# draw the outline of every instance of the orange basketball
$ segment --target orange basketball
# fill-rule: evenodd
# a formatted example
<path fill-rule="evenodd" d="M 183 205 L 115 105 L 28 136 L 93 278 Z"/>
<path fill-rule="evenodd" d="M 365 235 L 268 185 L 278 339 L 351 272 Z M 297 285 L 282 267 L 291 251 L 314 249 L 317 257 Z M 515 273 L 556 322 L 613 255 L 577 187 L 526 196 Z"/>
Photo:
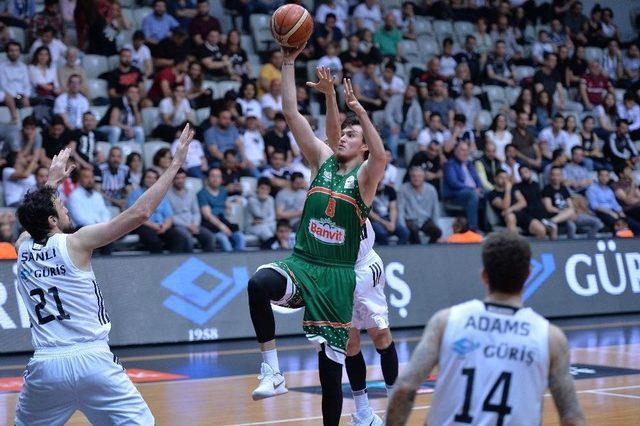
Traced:
<path fill-rule="evenodd" d="M 313 19 L 310 13 L 304 8 L 295 4 L 290 4 L 279 7 L 271 17 L 271 32 L 274 38 L 281 46 L 288 47 L 298 47 L 305 43 L 310 37 L 313 32 Z"/>

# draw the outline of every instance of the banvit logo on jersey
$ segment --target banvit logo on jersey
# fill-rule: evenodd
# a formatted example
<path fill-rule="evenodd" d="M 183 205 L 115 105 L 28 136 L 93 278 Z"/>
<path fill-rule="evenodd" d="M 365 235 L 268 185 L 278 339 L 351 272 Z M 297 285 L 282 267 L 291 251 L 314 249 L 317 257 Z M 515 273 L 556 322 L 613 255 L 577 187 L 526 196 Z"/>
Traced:
<path fill-rule="evenodd" d="M 213 317 L 247 287 L 248 272 L 246 267 L 233 267 L 231 277 L 193 256 L 183 263 L 162 281 L 161 285 L 175 293 L 164 300 L 163 305 L 175 313 L 182 316 L 199 325 L 203 325 Z M 206 290 L 205 286 L 211 288 Z"/>

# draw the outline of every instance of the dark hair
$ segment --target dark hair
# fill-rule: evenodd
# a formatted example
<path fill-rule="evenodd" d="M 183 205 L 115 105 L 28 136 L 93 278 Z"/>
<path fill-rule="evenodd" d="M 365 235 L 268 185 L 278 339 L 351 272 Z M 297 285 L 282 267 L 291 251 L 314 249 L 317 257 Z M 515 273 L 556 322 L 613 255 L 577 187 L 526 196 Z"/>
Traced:
<path fill-rule="evenodd" d="M 581 150 L 585 149 L 583 147 L 579 145 L 576 145 L 571 148 L 571 152 L 572 156 L 577 150 Z"/>
<path fill-rule="evenodd" d="M 500 233 L 493 233 L 488 236 L 482 246 L 482 258 L 483 266 L 488 278 L 489 292 L 497 292 L 509 294 L 516 294 L 521 292 L 530 272 L 531 252 L 530 246 L 526 239 L 512 232 L 502 232 Z"/>
<path fill-rule="evenodd" d="M 141 160 L 142 160 L 142 157 L 140 153 L 136 152 L 132 152 L 126 156 L 126 165 L 129 166 L 136 156 Z"/>
<path fill-rule="evenodd" d="M 609 173 L 609 170 L 603 167 L 602 168 L 598 168 L 596 171 L 597 175 L 598 175 L 603 172 L 605 172 Z"/>
<path fill-rule="evenodd" d="M 155 174 L 156 178 L 156 181 L 160 176 L 160 174 L 154 169 L 153 169 L 149 168 L 151 169 L 146 169 L 143 173 L 141 183 L 141 187 L 148 189 L 148 188 L 143 185 L 145 185 L 144 182 L 145 179 L 147 174 L 151 173 Z"/>
<path fill-rule="evenodd" d="M 450 37 L 446 37 L 443 41 L 443 46 L 449 45 L 453 45 L 453 41 Z"/>
<path fill-rule="evenodd" d="M 636 101 L 636 97 L 634 92 L 630 91 L 626 91 L 624 94 L 623 99 L 623 101 L 630 101 L 628 100 Z"/>
<path fill-rule="evenodd" d="M 57 125 L 61 125 L 65 126 L 65 122 L 62 116 L 58 114 L 55 114 L 52 118 L 51 122 L 50 123 L 50 127 L 56 126 Z"/>
<path fill-rule="evenodd" d="M 13 40 L 9 40 L 5 46 L 5 52 L 7 52 L 8 54 L 9 48 L 13 45 L 18 46 L 20 50 L 21 51 L 22 51 L 22 47 L 21 44 Z"/>
<path fill-rule="evenodd" d="M 466 117 L 464 114 L 460 114 L 458 113 L 454 115 L 454 122 L 458 122 L 464 124 L 466 123 Z"/>
<path fill-rule="evenodd" d="M 137 30 L 133 33 L 132 40 L 144 40 L 145 38 L 144 32 L 141 30 Z"/>
<path fill-rule="evenodd" d="M 51 67 L 52 59 L 51 53 L 49 48 L 45 46 L 41 46 L 37 48 L 32 57 L 31 64 L 33 65 L 37 65 L 38 60 L 37 59 L 41 51 L 45 51 L 48 53 L 49 57 L 48 61 L 46 65 L 47 67 Z"/>
<path fill-rule="evenodd" d="M 553 161 L 561 157 L 564 153 L 564 149 L 562 148 L 558 148 L 552 151 L 552 161 Z"/>
<path fill-rule="evenodd" d="M 38 126 L 38 122 L 33 115 L 31 115 L 26 117 L 25 117 L 22 122 L 22 125 L 23 129 L 27 126 L 32 126 L 36 127 Z"/>
<path fill-rule="evenodd" d="M 290 222 L 286 219 L 279 219 L 277 222 L 276 228 L 286 227 L 289 229 L 291 229 L 292 228 Z"/>
<path fill-rule="evenodd" d="M 561 170 L 559 171 L 563 172 L 563 167 L 559 166 L 552 166 L 550 170 L 550 173 L 554 171 L 555 170 Z"/>
<path fill-rule="evenodd" d="M 587 115 L 583 117 L 581 121 L 583 124 L 589 119 L 595 120 L 593 116 L 589 115 Z"/>
<path fill-rule="evenodd" d="M 454 221 L 452 225 L 452 228 L 457 231 L 455 232 L 462 233 L 469 231 L 469 227 L 467 218 L 464 216 L 457 216 Z"/>
<path fill-rule="evenodd" d="M 257 89 L 256 85 L 253 81 L 249 80 L 246 80 L 242 85 L 239 90 L 239 96 L 244 96 L 244 92 L 249 85 L 250 87 L 250 85 L 254 87 L 254 95 L 253 99 L 256 99 L 257 95 Z"/>
<path fill-rule="evenodd" d="M 299 178 L 304 179 L 304 175 L 300 172 L 292 172 L 290 176 L 290 181 L 292 182 Z"/>
<path fill-rule="evenodd" d="M 554 120 L 560 118 L 564 120 L 565 120 L 565 117 L 560 113 L 556 113 L 553 117 Z"/>
<path fill-rule="evenodd" d="M 187 174 L 185 170 L 181 167 L 176 173 L 176 176 L 180 174 L 186 175 Z"/>
<path fill-rule="evenodd" d="M 269 186 L 270 189 L 272 186 L 271 180 L 267 177 L 263 177 L 265 176 L 261 177 L 260 177 L 257 182 L 257 187 L 262 186 L 260 185 L 265 185 Z"/>
<path fill-rule="evenodd" d="M 495 132 L 497 129 L 497 124 L 499 117 L 503 117 L 506 121 L 506 116 L 503 114 L 498 113 L 495 117 L 494 117 L 490 127 L 490 131 L 491 130 Z M 507 130 L 509 126 L 505 126 L 505 130 Z"/>
<path fill-rule="evenodd" d="M 55 29 L 52 25 L 46 25 L 39 30 L 39 34 L 43 34 L 51 32 L 52 33 L 55 35 L 56 34 L 56 30 Z"/>
<path fill-rule="evenodd" d="M 23 228 L 31 235 L 34 241 L 43 242 L 46 238 L 51 229 L 48 220 L 50 216 L 58 217 L 53 200 L 57 197 L 57 190 L 49 185 L 44 187 L 31 190 L 26 194 L 22 203 L 17 210 L 18 219 Z"/>
<path fill-rule="evenodd" d="M 385 66 L 385 70 L 387 69 L 391 69 L 395 74 L 397 67 L 396 69 L 396 65 L 392 62 L 388 62 Z"/>
<path fill-rule="evenodd" d="M 282 121 L 286 121 L 286 119 L 283 113 L 281 112 L 276 112 L 276 114 L 274 116 L 274 121 L 278 120 Z"/>
<path fill-rule="evenodd" d="M 494 177 L 494 178 L 501 174 L 508 174 L 506 170 L 502 169 L 499 169 L 495 172 Z"/>
<path fill-rule="evenodd" d="M 161 148 L 154 154 L 152 162 L 154 166 L 158 166 L 160 159 L 166 155 L 168 153 L 170 153 L 170 149 L 166 148 Z"/>
<path fill-rule="evenodd" d="M 229 155 L 231 155 L 234 157 L 238 156 L 237 155 L 237 151 L 236 150 L 232 148 L 233 149 L 228 149 L 223 152 L 223 158 L 225 158 Z"/>
<path fill-rule="evenodd" d="M 328 13 L 325 17 L 325 22 L 326 20 L 326 19 L 333 18 L 335 20 L 337 20 L 337 18 L 335 14 L 333 13 Z"/>
<path fill-rule="evenodd" d="M 628 120 L 623 118 L 620 118 L 616 120 L 616 125 L 617 127 L 621 125 L 621 124 L 625 124 L 629 125 L 629 121 Z"/>

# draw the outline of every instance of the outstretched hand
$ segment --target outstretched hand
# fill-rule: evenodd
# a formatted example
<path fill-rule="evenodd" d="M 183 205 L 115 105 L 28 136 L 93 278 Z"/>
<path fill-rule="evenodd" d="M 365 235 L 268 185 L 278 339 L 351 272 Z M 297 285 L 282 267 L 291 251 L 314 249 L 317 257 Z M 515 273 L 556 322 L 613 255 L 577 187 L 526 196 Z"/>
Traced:
<path fill-rule="evenodd" d="M 56 188 L 64 180 L 69 177 L 76 167 L 76 164 L 72 164 L 67 167 L 68 160 L 71 154 L 72 148 L 67 147 L 53 157 L 49 170 L 48 180 L 46 185 Z"/>
<path fill-rule="evenodd" d="M 294 61 L 305 48 L 306 46 L 306 42 L 300 46 L 291 48 L 289 47 L 281 46 L 281 48 L 285 62 L 290 61 Z"/>
<path fill-rule="evenodd" d="M 326 95 L 328 95 L 334 92 L 334 78 L 331 74 L 331 70 L 328 68 L 323 66 L 319 66 L 316 71 L 318 78 L 318 82 L 307 82 L 306 86 L 315 89 Z"/>
<path fill-rule="evenodd" d="M 188 152 L 189 146 L 195 135 L 195 131 L 191 129 L 191 125 L 186 124 L 180 136 L 179 141 L 178 147 L 173 158 L 173 163 L 180 167 L 184 164 Z"/>
<path fill-rule="evenodd" d="M 345 96 L 345 100 L 346 104 L 354 113 L 358 114 L 367 112 L 357 99 L 353 90 L 351 79 L 345 78 L 344 77 L 343 82 Z"/>

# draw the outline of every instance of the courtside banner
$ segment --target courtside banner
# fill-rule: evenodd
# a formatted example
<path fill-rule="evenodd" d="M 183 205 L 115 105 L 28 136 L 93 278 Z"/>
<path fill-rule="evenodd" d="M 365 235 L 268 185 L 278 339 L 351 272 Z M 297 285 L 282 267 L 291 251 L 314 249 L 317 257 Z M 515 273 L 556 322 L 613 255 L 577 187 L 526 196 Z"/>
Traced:
<path fill-rule="evenodd" d="M 248 280 L 258 266 L 282 258 L 287 252 L 251 252 L 238 254 L 167 255 L 94 258 L 93 266 L 112 324 L 110 343 L 115 346 L 137 344 L 200 341 L 254 336 L 248 309 L 246 289 Z M 582 240 L 532 243 L 534 256 L 531 265 L 531 274 L 524 291 L 525 303 L 547 317 L 561 317 L 626 312 L 640 312 L 640 245 L 637 240 Z M 385 263 L 386 289 L 392 326 L 422 326 L 436 310 L 473 298 L 482 298 L 483 290 L 479 277 L 481 266 L 480 245 L 437 245 L 429 246 L 377 247 Z M 0 261 L 0 352 L 31 351 L 29 324 L 27 308 L 19 301 L 16 290 L 16 263 Z M 302 310 L 295 311 L 276 307 L 277 334 L 301 334 Z M 64 291 L 60 288 L 60 299 L 64 306 Z M 55 308 L 57 302 L 45 300 Z"/>

